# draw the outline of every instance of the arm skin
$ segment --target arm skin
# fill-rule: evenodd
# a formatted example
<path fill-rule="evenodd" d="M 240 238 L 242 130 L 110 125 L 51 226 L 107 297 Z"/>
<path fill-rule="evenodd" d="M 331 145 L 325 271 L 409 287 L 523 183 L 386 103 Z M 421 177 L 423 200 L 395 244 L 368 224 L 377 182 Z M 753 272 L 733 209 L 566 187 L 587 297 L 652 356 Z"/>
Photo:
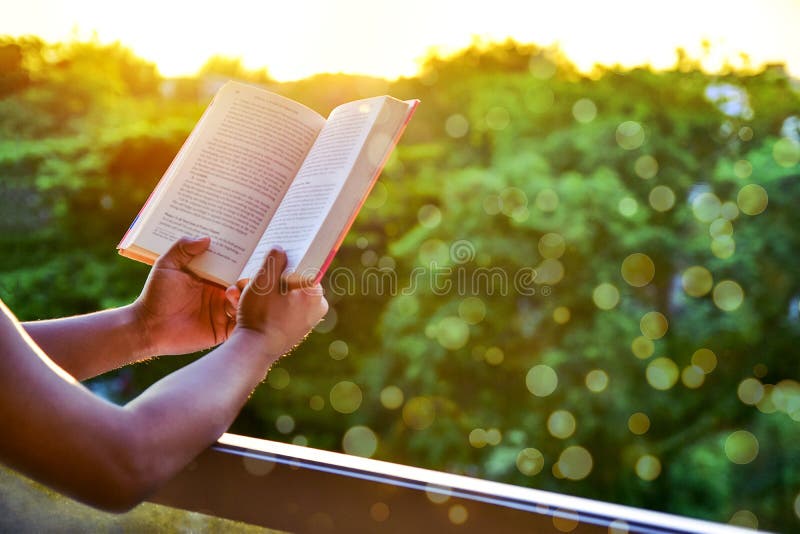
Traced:
<path fill-rule="evenodd" d="M 116 511 L 129 509 L 170 478 L 226 430 L 254 388 L 262 381 L 271 364 L 299 342 L 328 309 L 320 287 L 279 291 L 279 278 L 286 264 L 284 253 L 272 250 L 263 268 L 243 292 L 236 314 L 236 324 L 224 344 L 202 358 L 157 382 L 128 405 L 120 407 L 93 395 L 42 351 L 0 301 L 0 426 L 4 429 L 0 447 L 0 461 L 66 494 L 100 508 Z M 79 358 L 78 349 L 70 347 L 67 362 Z M 83 354 L 92 361 L 96 356 Z"/>
<path fill-rule="evenodd" d="M 186 270 L 186 266 L 193 258 L 207 249 L 211 243 L 208 237 L 194 240 L 183 238 L 156 262 L 140 295 L 132 305 L 81 316 L 23 323 L 25 330 L 53 361 L 77 379 L 83 380 L 140 360 L 163 354 L 186 354 L 218 345 L 227 339 L 233 328 L 234 306 L 226 300 L 225 289 L 200 280 Z M 239 298 L 235 290 L 232 298 Z"/>

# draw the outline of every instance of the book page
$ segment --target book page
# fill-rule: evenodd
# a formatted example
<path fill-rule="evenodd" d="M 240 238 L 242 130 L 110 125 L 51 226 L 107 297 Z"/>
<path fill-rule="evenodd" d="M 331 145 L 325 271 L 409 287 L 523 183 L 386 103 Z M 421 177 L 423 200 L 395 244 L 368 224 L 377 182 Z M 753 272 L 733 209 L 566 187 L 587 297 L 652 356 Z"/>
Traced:
<path fill-rule="evenodd" d="M 296 270 L 306 280 L 320 280 L 330 263 L 380 174 L 387 160 L 400 138 L 416 108 L 418 100 L 402 101 L 387 96 L 383 106 L 372 127 L 347 180 Z"/>
<path fill-rule="evenodd" d="M 385 97 L 379 97 L 346 104 L 335 109 L 315 142 L 302 166 L 258 244 L 250 260 L 242 271 L 242 278 L 250 278 L 260 267 L 266 254 L 274 246 L 280 246 L 286 251 L 288 259 L 287 271 L 294 271 L 314 238 L 347 179 L 369 132 L 377 117 Z"/>
<path fill-rule="evenodd" d="M 202 130 L 180 156 L 167 185 L 134 238 L 136 246 L 161 254 L 179 237 L 208 235 L 213 239 L 209 251 L 192 262 L 191 268 L 229 282 L 235 281 L 276 210 L 305 157 L 325 122 L 321 116 L 306 107 L 287 99 L 257 88 L 237 83 L 229 83 L 218 94 L 211 109 L 202 120 Z"/>

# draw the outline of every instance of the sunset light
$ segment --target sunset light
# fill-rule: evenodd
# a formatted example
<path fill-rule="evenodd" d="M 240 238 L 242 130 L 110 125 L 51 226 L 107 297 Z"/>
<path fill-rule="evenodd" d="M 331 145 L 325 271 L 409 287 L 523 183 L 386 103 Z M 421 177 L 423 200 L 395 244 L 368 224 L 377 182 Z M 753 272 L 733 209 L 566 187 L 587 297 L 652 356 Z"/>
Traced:
<path fill-rule="evenodd" d="M 0 532 L 196 530 L 238 532 L 218 522 L 230 519 L 290 532 L 423 532 L 461 528 L 463 532 L 744 532 L 726 525 L 768 532 L 800 532 L 800 160 L 800 0 L 270 0 L 100 2 L 95 0 L 23 0 L 0 9 L 0 526 Z M 150 494 L 153 500 L 117 516 L 95 512 L 71 499 L 117 511 Z"/>
<path fill-rule="evenodd" d="M 704 57 L 703 42 L 711 46 L 703 65 L 714 71 L 726 61 L 740 67 L 745 53 L 755 67 L 765 62 L 785 62 L 792 73 L 800 74 L 800 41 L 795 23 L 800 19 L 800 1 L 774 0 L 638 2 L 629 0 L 540 2 L 473 2 L 409 0 L 401 4 L 358 0 L 309 0 L 279 3 L 233 0 L 224 5 L 207 2 L 192 4 L 146 0 L 122 9 L 118 4 L 87 0 L 70 2 L 31 0 L 6 9 L 0 22 L 0 34 L 15 35 L 34 34 L 50 41 L 97 38 L 102 42 L 119 41 L 156 65 L 165 76 L 194 74 L 213 54 L 239 57 L 248 68 L 265 68 L 278 80 L 297 79 L 321 72 L 347 72 L 394 78 L 416 73 L 421 59 L 433 50 L 446 53 L 468 46 L 475 37 L 493 42 L 511 37 L 518 41 L 558 46 L 581 68 L 588 71 L 594 63 L 632 65 L 649 64 L 663 69 L 675 63 L 677 47 L 685 48 L 692 57 Z"/>

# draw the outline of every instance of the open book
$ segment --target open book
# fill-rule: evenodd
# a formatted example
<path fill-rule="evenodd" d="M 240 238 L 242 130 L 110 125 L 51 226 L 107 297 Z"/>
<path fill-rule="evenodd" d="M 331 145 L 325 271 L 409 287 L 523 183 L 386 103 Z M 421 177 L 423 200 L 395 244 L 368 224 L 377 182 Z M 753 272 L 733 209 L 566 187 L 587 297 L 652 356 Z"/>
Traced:
<path fill-rule="evenodd" d="M 253 86 L 230 81 L 220 89 L 118 246 L 121 255 L 151 264 L 181 236 L 209 236 L 213 239 L 209 250 L 192 261 L 188 268 L 202 277 L 225 286 L 253 276 L 261 266 L 265 256 L 275 244 L 287 252 L 289 283 L 319 282 L 413 113 L 418 101 L 401 101 L 386 95 L 347 103 L 335 108 L 327 119 L 297 102 Z"/>

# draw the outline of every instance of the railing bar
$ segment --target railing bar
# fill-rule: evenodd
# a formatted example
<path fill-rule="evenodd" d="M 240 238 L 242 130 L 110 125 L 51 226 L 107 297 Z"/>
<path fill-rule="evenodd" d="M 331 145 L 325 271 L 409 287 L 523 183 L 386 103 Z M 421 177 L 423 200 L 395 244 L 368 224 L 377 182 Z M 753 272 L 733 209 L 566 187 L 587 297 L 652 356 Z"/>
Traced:
<path fill-rule="evenodd" d="M 455 497 L 511 508 L 526 512 L 565 518 L 571 518 L 574 513 L 581 521 L 604 527 L 621 518 L 609 514 L 603 515 L 575 510 L 552 508 L 547 505 L 535 504 L 511 497 L 493 497 L 475 490 L 439 487 L 388 474 L 377 475 L 363 470 L 351 467 L 343 468 L 322 462 L 305 459 L 300 460 L 274 453 L 262 452 L 252 452 L 245 448 L 227 444 L 223 445 L 218 444 L 213 448 L 219 451 L 294 467 L 310 469 L 336 475 L 351 477 L 378 483 L 385 483 L 411 489 L 448 495 Z M 635 528 L 637 532 L 652 534 L 664 534 L 689 531 L 672 528 L 663 529 L 630 520 L 625 520 L 629 528 Z"/>

